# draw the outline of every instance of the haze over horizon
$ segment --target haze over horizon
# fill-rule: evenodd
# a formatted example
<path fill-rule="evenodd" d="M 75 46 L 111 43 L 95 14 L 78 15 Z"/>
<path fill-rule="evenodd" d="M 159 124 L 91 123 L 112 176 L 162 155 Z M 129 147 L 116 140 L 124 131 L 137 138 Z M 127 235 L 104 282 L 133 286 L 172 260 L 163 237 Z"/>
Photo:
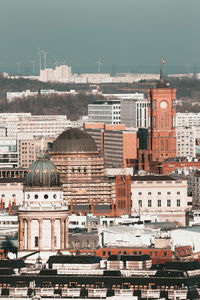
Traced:
<path fill-rule="evenodd" d="M 54 67 L 55 60 L 64 62 L 72 67 L 72 73 L 97 72 L 97 66 L 96 62 L 99 56 L 102 62 L 101 72 L 146 72 L 159 73 L 160 57 L 164 56 L 166 61 L 165 72 L 187 72 L 200 71 L 200 44 L 199 33 L 200 21 L 199 17 L 200 5 L 200 0 L 77 0 L 42 0 L 29 1 L 25 0 L 1 0 L 0 21 L 0 72 L 8 72 L 17 73 L 18 69 L 17 63 L 19 63 L 22 74 L 32 74 L 32 68 L 31 61 L 35 61 L 36 74 L 38 74 L 39 66 L 38 49 L 47 50 L 47 67 Z"/>

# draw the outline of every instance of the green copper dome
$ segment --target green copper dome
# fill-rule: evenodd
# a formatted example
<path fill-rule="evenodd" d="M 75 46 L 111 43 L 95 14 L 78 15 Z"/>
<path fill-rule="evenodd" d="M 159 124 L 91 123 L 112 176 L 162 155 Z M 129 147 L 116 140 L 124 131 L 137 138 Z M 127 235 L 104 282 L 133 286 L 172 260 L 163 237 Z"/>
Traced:
<path fill-rule="evenodd" d="M 28 170 L 27 174 L 25 178 L 25 186 L 30 187 L 49 187 L 58 186 L 60 185 L 59 174 L 57 173 L 56 166 L 46 157 L 44 153 L 41 153 L 41 154 L 36 161 L 31 164 Z"/>

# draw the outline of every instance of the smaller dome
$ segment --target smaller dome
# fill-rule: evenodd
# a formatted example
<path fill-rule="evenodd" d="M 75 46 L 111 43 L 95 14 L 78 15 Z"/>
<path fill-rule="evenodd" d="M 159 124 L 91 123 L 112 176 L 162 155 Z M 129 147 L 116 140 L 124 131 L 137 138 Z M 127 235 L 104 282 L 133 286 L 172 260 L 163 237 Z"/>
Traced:
<path fill-rule="evenodd" d="M 71 152 L 96 152 L 97 150 L 97 146 L 93 138 L 85 131 L 81 130 L 77 128 L 70 128 L 65 131 L 59 135 L 57 139 L 54 141 L 53 146 L 53 151 L 56 152 L 62 152 L 66 153 Z"/>
<path fill-rule="evenodd" d="M 38 159 L 31 164 L 27 172 L 25 179 L 25 186 L 30 187 L 51 187 L 60 186 L 59 174 L 57 172 L 56 167 L 46 156 L 43 152 L 42 152 Z"/>

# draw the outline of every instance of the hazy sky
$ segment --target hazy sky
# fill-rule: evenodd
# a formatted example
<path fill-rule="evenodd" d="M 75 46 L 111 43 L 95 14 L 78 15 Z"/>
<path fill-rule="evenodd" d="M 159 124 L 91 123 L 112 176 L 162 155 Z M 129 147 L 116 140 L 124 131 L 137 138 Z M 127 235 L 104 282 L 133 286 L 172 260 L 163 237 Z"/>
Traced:
<path fill-rule="evenodd" d="M 159 71 L 160 57 L 164 56 L 166 60 L 165 70 L 171 72 L 182 71 L 186 72 L 188 63 L 189 72 L 193 70 L 194 66 L 200 71 L 200 0 L 0 0 L 0 71 L 7 71 L 17 72 L 17 62 L 21 63 L 22 72 L 31 72 L 32 68 L 30 61 L 35 59 L 37 70 L 39 65 L 38 54 L 38 48 L 48 50 L 47 65 L 52 68 L 55 60 L 63 61 L 72 66 L 72 72 L 97 72 L 96 62 L 99 56 L 102 62 L 101 71 L 138 72 Z"/>

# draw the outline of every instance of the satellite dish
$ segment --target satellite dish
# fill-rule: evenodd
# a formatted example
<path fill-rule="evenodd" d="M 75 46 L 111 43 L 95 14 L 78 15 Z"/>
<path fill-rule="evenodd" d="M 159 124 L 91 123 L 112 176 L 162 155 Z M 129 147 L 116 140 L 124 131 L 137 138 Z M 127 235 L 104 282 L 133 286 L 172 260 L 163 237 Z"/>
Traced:
<path fill-rule="evenodd" d="M 8 258 L 12 260 L 16 258 L 16 254 L 15 254 L 11 252 L 9 252 L 7 256 Z"/>

